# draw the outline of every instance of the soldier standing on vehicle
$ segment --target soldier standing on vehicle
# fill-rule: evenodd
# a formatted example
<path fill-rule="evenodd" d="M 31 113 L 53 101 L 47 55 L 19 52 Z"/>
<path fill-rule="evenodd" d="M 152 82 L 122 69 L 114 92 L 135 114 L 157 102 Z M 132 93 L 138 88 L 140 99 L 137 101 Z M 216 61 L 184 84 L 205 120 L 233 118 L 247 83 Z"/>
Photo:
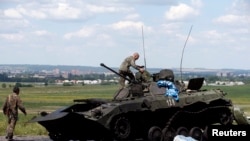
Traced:
<path fill-rule="evenodd" d="M 20 109 L 25 115 L 27 114 L 25 108 L 22 104 L 22 102 L 19 96 L 20 89 L 18 88 L 20 87 L 14 87 L 13 89 L 13 93 L 8 95 L 5 102 L 4 101 L 3 110 L 4 115 L 6 115 L 8 119 L 8 125 L 6 131 L 6 139 L 10 141 L 14 140 L 13 139 L 13 134 L 17 120 L 18 120 L 18 109 Z"/>
<path fill-rule="evenodd" d="M 131 56 L 126 57 L 122 63 L 121 64 L 119 70 L 119 74 L 123 76 L 122 78 L 121 76 L 119 82 L 122 88 L 126 87 L 125 86 L 125 79 L 123 77 L 127 78 L 126 77 L 128 76 L 132 82 L 133 81 L 135 80 L 135 76 L 134 75 L 130 69 L 130 65 L 131 66 L 135 69 L 141 72 L 145 71 L 144 70 L 143 66 L 140 66 L 136 65 L 135 61 L 139 59 L 139 53 L 136 52 Z"/>

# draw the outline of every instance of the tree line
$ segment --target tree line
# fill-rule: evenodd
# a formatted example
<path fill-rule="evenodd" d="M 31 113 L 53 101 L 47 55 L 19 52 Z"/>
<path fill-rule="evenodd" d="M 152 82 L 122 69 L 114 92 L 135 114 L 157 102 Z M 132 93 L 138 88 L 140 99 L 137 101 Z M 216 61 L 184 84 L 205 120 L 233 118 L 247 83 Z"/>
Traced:
<path fill-rule="evenodd" d="M 55 83 L 56 80 L 98 80 L 98 79 L 103 80 L 114 80 L 120 78 L 116 74 L 106 75 L 103 73 L 94 73 L 82 75 L 74 75 L 70 73 L 69 73 L 67 78 L 65 78 L 61 75 L 57 77 L 51 77 L 39 78 L 30 76 L 24 77 L 21 76 L 9 77 L 7 73 L 0 73 L 0 82 L 33 82 L 48 83 Z M 175 77 L 175 80 L 180 80 L 181 77 L 185 82 L 185 80 L 189 80 L 190 78 L 201 77 L 205 77 L 206 82 L 208 83 L 212 83 L 216 81 L 241 81 L 245 83 L 246 84 L 250 84 L 250 77 L 248 76 L 232 76 L 222 77 L 214 75 L 209 74 L 209 75 L 204 74 L 200 75 L 194 74 L 183 74 L 182 78 L 181 76 L 177 74 Z"/>
<path fill-rule="evenodd" d="M 105 80 L 109 80 L 116 79 L 117 77 L 117 75 L 106 75 L 103 73 L 98 74 L 94 73 L 92 74 L 78 75 L 74 75 L 70 73 L 69 73 L 67 78 L 65 78 L 61 75 L 57 77 L 51 77 L 39 78 L 30 76 L 26 77 L 9 77 L 7 73 L 1 73 L 0 76 L 0 82 L 43 82 L 54 83 L 56 79 L 57 80 L 98 80 L 96 79 Z"/>

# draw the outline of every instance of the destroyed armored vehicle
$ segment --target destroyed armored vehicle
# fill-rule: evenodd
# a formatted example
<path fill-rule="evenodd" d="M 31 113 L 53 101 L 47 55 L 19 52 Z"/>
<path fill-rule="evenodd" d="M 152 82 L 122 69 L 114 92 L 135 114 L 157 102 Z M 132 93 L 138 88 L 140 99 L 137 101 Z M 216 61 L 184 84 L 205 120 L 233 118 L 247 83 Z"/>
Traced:
<path fill-rule="evenodd" d="M 55 141 L 78 140 L 113 141 L 111 140 L 120 141 L 142 140 L 145 141 L 172 141 L 175 136 L 181 134 L 181 135 L 190 136 L 198 140 L 206 140 L 206 130 L 209 125 L 215 124 L 219 124 L 223 126 L 234 124 L 239 124 L 241 125 L 248 124 L 246 119 L 242 113 L 238 108 L 235 108 L 230 99 L 225 98 L 226 93 L 219 89 L 207 90 L 201 90 L 204 78 L 198 78 L 190 79 L 188 85 L 184 87 L 181 82 L 179 83 L 174 80 L 174 75 L 172 71 L 167 69 L 165 69 L 152 75 L 152 79 L 146 82 L 142 82 L 139 80 L 133 81 L 126 78 L 129 82 L 128 86 L 117 91 L 114 95 L 114 99 L 84 99 L 74 100 L 73 104 L 50 113 L 42 112 L 40 116 L 34 118 L 29 122 L 37 122 L 47 130 L 51 139 Z M 172 81 L 178 90 L 178 100 L 170 96 L 165 96 L 167 88 L 158 86 L 157 83 L 160 80 Z M 120 74 L 103 64 L 100 65 L 119 75 Z"/>

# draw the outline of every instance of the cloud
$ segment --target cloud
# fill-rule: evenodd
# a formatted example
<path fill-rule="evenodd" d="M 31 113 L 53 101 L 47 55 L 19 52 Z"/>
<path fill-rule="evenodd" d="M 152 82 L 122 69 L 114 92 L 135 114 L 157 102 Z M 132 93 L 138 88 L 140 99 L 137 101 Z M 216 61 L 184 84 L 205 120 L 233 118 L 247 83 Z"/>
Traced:
<path fill-rule="evenodd" d="M 87 5 L 86 8 L 87 8 L 89 12 L 98 13 L 109 13 L 124 12 L 129 12 L 133 10 L 133 8 L 122 7 L 118 6 L 107 6 L 91 5 Z"/>
<path fill-rule="evenodd" d="M 125 17 L 124 19 L 129 20 L 135 20 L 139 18 L 141 16 L 139 14 L 135 13 L 134 14 L 130 14 Z"/>
<path fill-rule="evenodd" d="M 248 26 L 250 23 L 250 15 L 249 17 L 250 12 L 249 7 L 250 9 L 250 2 L 247 0 L 235 0 L 230 7 L 229 6 L 226 12 L 228 12 L 227 13 L 223 15 L 219 16 L 213 20 L 213 23 L 223 25 L 227 25 L 231 27 L 236 27 L 238 28 L 239 26 L 244 27 Z"/>
<path fill-rule="evenodd" d="M 88 28 L 85 27 L 83 28 L 78 31 L 65 34 L 64 37 L 66 39 L 70 39 L 75 37 L 80 38 L 84 38 L 89 37 L 93 35 L 94 35 L 95 31 L 93 28 L 88 27 Z"/>
<path fill-rule="evenodd" d="M 41 10 L 41 9 L 35 7 L 37 6 L 31 7 L 33 8 L 28 8 L 22 5 L 21 5 L 19 6 L 18 6 L 17 10 L 21 13 L 23 13 L 21 14 L 27 17 L 25 18 L 29 17 L 37 19 L 46 19 L 47 17 L 46 13 L 42 11 Z"/>
<path fill-rule="evenodd" d="M 127 21 L 120 21 L 111 25 L 114 27 L 112 28 L 117 30 L 124 29 L 130 29 L 131 30 L 136 29 L 136 30 L 140 29 L 140 31 L 143 25 L 143 23 L 141 22 Z"/>
<path fill-rule="evenodd" d="M 36 30 L 38 31 L 34 31 L 34 34 L 38 36 L 41 36 L 47 35 L 51 34 L 47 31 L 43 30 Z"/>
<path fill-rule="evenodd" d="M 206 31 L 208 32 L 204 33 L 205 37 L 207 37 L 210 41 L 213 40 L 218 40 L 218 41 L 222 39 L 224 39 L 222 38 L 226 35 L 224 34 L 222 34 L 215 30 L 209 30 L 211 31 Z"/>
<path fill-rule="evenodd" d="M 250 7 L 250 1 L 248 0 L 234 0 L 232 4 L 232 7 L 229 9 L 230 13 L 245 15 L 249 15 L 250 13 L 250 9 L 249 11 Z"/>
<path fill-rule="evenodd" d="M 22 18 L 22 16 L 19 12 L 18 10 L 11 8 L 12 9 L 7 9 L 3 11 L 5 17 L 6 16 L 8 18 Z"/>
<path fill-rule="evenodd" d="M 195 7 L 199 8 L 203 6 L 203 4 L 201 0 L 191 0 L 191 5 L 193 5 Z"/>
<path fill-rule="evenodd" d="M 21 18 L 22 18 L 22 15 L 28 17 L 39 19 L 61 20 L 85 20 L 94 16 L 97 14 L 116 13 L 122 12 L 124 13 L 128 13 L 134 9 L 114 3 L 105 4 L 101 5 L 100 3 L 95 3 L 91 4 L 90 2 L 80 1 L 49 1 L 45 2 L 37 1 L 33 1 L 29 3 L 21 3 L 15 8 L 5 10 L 6 16 L 10 17 Z"/>
<path fill-rule="evenodd" d="M 36 1 L 35 2 L 28 4 L 19 5 L 17 9 L 25 16 L 37 19 L 76 19 L 80 17 L 80 13 L 81 13 L 80 9 L 75 7 L 70 6 L 68 3 L 61 3 L 63 2 L 56 3 L 50 2 L 52 3 L 40 3 Z"/>
<path fill-rule="evenodd" d="M 58 3 L 56 7 L 48 9 L 49 14 L 55 18 L 58 19 L 78 19 L 80 17 L 81 11 L 79 8 L 73 7 L 66 3 Z"/>
<path fill-rule="evenodd" d="M 239 25 L 241 26 L 242 25 L 249 25 L 250 23 L 250 16 L 244 15 L 236 15 L 231 14 L 227 15 L 221 16 L 215 19 L 214 22 L 217 23 L 223 24 L 234 25 L 234 26 L 236 25 L 240 26 Z"/>
<path fill-rule="evenodd" d="M 30 27 L 30 22 L 28 20 L 24 19 L 20 19 L 6 18 L 8 19 L 4 18 L 2 20 L 1 18 L 0 26 L 0 30 L 11 32 L 17 32 L 21 30 L 19 29 L 24 29 Z"/>
<path fill-rule="evenodd" d="M 0 34 L 0 38 L 5 39 L 9 41 L 15 41 L 13 42 L 20 41 L 25 38 L 24 37 L 23 35 L 18 33 L 13 33 L 15 34 Z"/>
<path fill-rule="evenodd" d="M 199 15 L 199 12 L 193 8 L 189 6 L 186 4 L 180 3 L 182 4 L 180 4 L 177 6 L 171 6 L 169 10 L 165 13 L 165 16 L 167 20 L 183 20 L 189 18 L 193 16 L 195 16 Z"/>

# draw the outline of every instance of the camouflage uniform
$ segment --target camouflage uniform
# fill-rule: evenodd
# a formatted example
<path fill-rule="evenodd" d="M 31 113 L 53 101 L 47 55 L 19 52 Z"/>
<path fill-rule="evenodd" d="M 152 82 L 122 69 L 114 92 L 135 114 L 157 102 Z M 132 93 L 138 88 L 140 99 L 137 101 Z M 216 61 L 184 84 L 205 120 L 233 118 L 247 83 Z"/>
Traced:
<path fill-rule="evenodd" d="M 133 75 L 132 71 L 129 69 L 131 65 L 134 69 L 139 70 L 140 70 L 140 66 L 138 66 L 135 64 L 135 60 L 133 56 L 128 56 L 130 57 L 125 58 L 121 65 L 120 66 L 119 70 L 119 74 L 125 77 L 127 76 L 131 79 L 129 80 L 135 80 L 134 73 Z M 122 77 L 121 76 L 119 82 L 121 86 L 121 87 L 125 87 L 125 79 Z"/>
<path fill-rule="evenodd" d="M 137 72 L 136 75 L 136 80 L 138 80 L 140 82 L 147 82 L 152 81 L 152 79 L 151 75 L 148 71 L 144 70 L 144 72 Z"/>
<path fill-rule="evenodd" d="M 12 140 L 13 136 L 13 134 L 17 120 L 18 120 L 18 109 L 20 109 L 26 116 L 26 111 L 24 105 L 23 107 L 22 102 L 19 96 L 19 88 L 17 87 L 15 87 L 12 94 L 9 94 L 4 103 L 3 108 L 3 113 L 7 116 L 8 120 L 8 124 L 6 132 L 7 132 L 6 139 L 11 140 Z"/>

